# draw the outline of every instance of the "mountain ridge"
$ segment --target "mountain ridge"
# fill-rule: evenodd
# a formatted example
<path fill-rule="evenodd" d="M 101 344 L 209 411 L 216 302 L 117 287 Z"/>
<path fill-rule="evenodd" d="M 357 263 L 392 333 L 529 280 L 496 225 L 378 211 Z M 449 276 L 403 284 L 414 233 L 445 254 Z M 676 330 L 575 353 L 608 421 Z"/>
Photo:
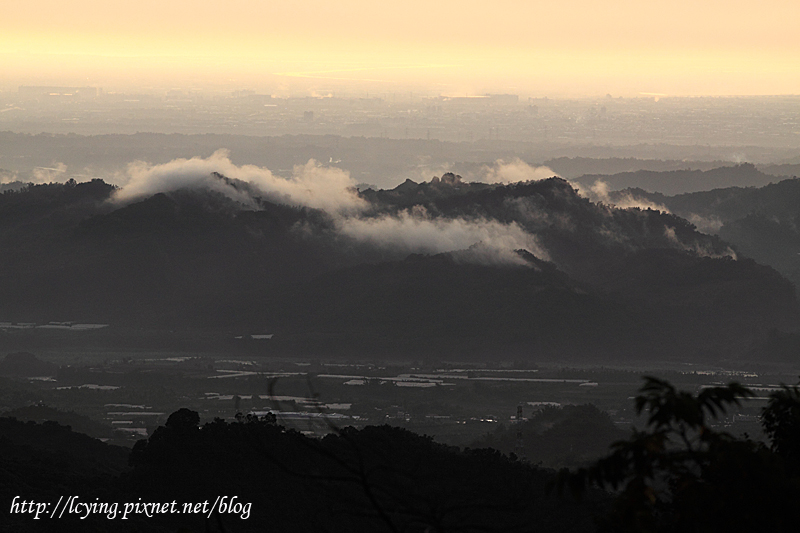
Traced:
<path fill-rule="evenodd" d="M 198 328 L 223 332 L 244 328 L 275 331 L 268 353 L 384 356 L 446 354 L 486 358 L 511 353 L 524 358 L 555 358 L 566 354 L 585 359 L 604 357 L 737 357 L 772 330 L 795 331 L 799 316 L 793 285 L 772 269 L 737 255 L 723 239 L 701 233 L 691 223 L 675 215 L 650 209 L 619 209 L 584 198 L 570 183 L 559 178 L 505 185 L 467 183 L 453 173 L 427 182 L 407 183 L 389 191 L 356 191 L 360 213 L 335 213 L 305 206 L 276 203 L 248 184 L 220 175 L 211 178 L 237 191 L 182 188 L 115 204 L 115 189 L 101 182 L 31 187 L 0 195 L 0 245 L 13 251 L 0 264 L 0 321 L 80 320 L 149 328 Z M 14 216 L 14 206 L 32 205 L 38 214 L 23 225 Z"/>

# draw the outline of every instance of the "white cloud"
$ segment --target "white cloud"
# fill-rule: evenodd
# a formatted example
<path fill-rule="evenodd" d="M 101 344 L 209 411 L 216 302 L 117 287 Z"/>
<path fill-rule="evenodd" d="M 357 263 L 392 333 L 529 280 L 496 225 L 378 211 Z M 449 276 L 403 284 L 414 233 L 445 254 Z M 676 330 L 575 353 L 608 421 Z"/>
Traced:
<path fill-rule="evenodd" d="M 553 177 L 558 175 L 553 170 L 545 166 L 532 166 L 518 158 L 514 158 L 510 163 L 498 158 L 492 167 L 484 166 L 484 174 L 481 180 L 487 183 L 501 183 L 505 184 L 519 182 L 532 181 L 536 181 Z"/>
<path fill-rule="evenodd" d="M 669 213 L 669 211 L 667 207 L 648 200 L 644 198 L 639 198 L 628 192 L 616 194 L 614 200 L 610 197 L 608 184 L 601 180 L 597 180 L 588 191 L 582 187 L 578 189 L 581 194 L 593 201 L 600 202 L 622 209 L 636 208 L 645 209 L 651 209 Z"/>
<path fill-rule="evenodd" d="M 198 188 L 216 191 L 244 204 L 256 207 L 250 191 L 236 187 L 216 177 L 213 173 L 218 173 L 228 178 L 246 183 L 266 199 L 280 203 L 323 209 L 332 213 L 355 212 L 366 207 L 366 203 L 358 197 L 354 189 L 356 184 L 346 171 L 331 167 L 322 167 L 313 160 L 303 165 L 294 166 L 292 178 L 283 178 L 275 175 L 268 169 L 252 165 L 239 166 L 232 163 L 226 150 L 219 150 L 207 158 L 177 159 L 161 165 L 152 165 L 142 162 L 130 163 L 124 185 L 115 195 L 115 201 L 126 202 L 161 192 L 169 192 L 184 188 Z"/>
<path fill-rule="evenodd" d="M 681 241 L 676 234 L 675 228 L 667 226 L 664 231 L 665 236 L 670 243 L 677 248 L 694 253 L 701 257 L 706 257 L 718 259 L 721 258 L 729 258 L 737 261 L 737 254 L 732 248 L 726 247 L 725 251 L 721 253 L 715 252 L 710 246 L 704 245 L 696 241 L 690 245 Z"/>
<path fill-rule="evenodd" d="M 460 218 L 453 219 L 431 218 L 421 208 L 411 211 L 404 211 L 396 216 L 384 216 L 372 218 L 344 218 L 339 223 L 339 231 L 348 237 L 380 247 L 396 249 L 405 253 L 438 253 L 469 249 L 475 245 L 479 245 L 480 254 L 476 254 L 476 258 L 491 256 L 495 262 L 515 263 L 524 264 L 523 260 L 514 254 L 514 250 L 524 249 L 541 259 L 548 259 L 547 255 L 539 246 L 534 236 L 528 233 L 516 223 L 506 224 L 485 219 L 471 220 Z M 487 262 L 481 258 L 475 262 Z"/>
<path fill-rule="evenodd" d="M 9 172 L 5 171 L 0 171 L 0 185 L 12 183 L 19 181 L 19 179 L 16 173 Z"/>
<path fill-rule="evenodd" d="M 701 232 L 709 234 L 718 234 L 719 231 L 724 224 L 722 220 L 715 216 L 709 217 L 705 217 L 691 212 L 687 219 Z"/>
<path fill-rule="evenodd" d="M 32 173 L 32 182 L 38 184 L 58 182 L 64 183 L 68 178 L 66 174 L 67 167 L 64 163 L 58 162 L 52 167 L 35 167 Z"/>
<path fill-rule="evenodd" d="M 115 201 L 127 202 L 161 192 L 169 192 L 188 187 L 217 191 L 253 209 L 259 208 L 252 195 L 260 195 L 273 202 L 323 209 L 333 216 L 339 233 L 357 241 L 403 253 L 436 253 L 470 250 L 458 256 L 459 260 L 483 263 L 526 263 L 513 250 L 524 249 L 541 259 L 547 259 L 547 255 L 538 245 L 535 238 L 516 223 L 506 224 L 484 219 L 469 220 L 461 218 L 451 219 L 429 217 L 423 208 L 377 217 L 365 217 L 361 214 L 369 207 L 367 202 L 359 197 L 354 188 L 356 184 L 347 171 L 336 168 L 323 167 L 312 160 L 305 164 L 295 166 L 291 178 L 276 177 L 268 169 L 251 165 L 238 166 L 231 162 L 227 151 L 220 150 L 207 158 L 176 159 L 165 164 L 155 165 L 139 162 L 130 164 L 122 181 L 123 185 L 115 194 Z M 533 179 L 528 166 L 520 161 L 505 165 L 495 167 L 496 177 Z M 250 186 L 237 186 L 219 178 L 214 172 Z"/>

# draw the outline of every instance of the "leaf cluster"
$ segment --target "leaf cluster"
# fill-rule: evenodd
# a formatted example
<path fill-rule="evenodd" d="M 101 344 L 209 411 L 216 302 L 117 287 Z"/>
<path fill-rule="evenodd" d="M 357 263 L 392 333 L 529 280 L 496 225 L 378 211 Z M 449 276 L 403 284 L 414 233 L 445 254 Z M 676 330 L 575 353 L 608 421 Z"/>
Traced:
<path fill-rule="evenodd" d="M 591 485 L 611 490 L 616 496 L 611 512 L 599 520 L 600 531 L 638 532 L 782 531 L 793 530 L 792 506 L 800 495 L 800 471 L 797 467 L 797 451 L 800 447 L 800 396 L 796 387 L 787 387 L 772 396 L 761 417 L 771 445 L 738 438 L 712 427 L 710 423 L 755 394 L 737 382 L 721 387 L 705 387 L 697 394 L 677 390 L 668 382 L 647 376 L 635 403 L 637 412 L 649 414 L 645 430 L 634 430 L 630 438 L 615 443 L 609 455 L 590 466 L 575 472 L 561 471 L 552 485 L 561 492 L 568 490 L 578 497 Z"/>

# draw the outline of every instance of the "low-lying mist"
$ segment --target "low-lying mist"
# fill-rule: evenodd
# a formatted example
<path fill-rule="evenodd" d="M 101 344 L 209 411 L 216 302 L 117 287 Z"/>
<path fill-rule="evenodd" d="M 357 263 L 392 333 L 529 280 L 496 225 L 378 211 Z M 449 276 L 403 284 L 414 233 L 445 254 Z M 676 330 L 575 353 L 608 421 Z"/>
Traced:
<path fill-rule="evenodd" d="M 246 210 L 261 210 L 264 201 L 296 207 L 315 209 L 325 213 L 341 243 L 354 242 L 399 256 L 415 253 L 433 254 L 472 250 L 458 255 L 460 261 L 495 264 L 528 264 L 516 251 L 525 250 L 539 259 L 550 260 L 551 256 L 537 236 L 540 230 L 554 224 L 563 230 L 574 231 L 574 221 L 571 214 L 547 211 L 523 198 L 510 202 L 523 217 L 513 220 L 499 220 L 479 214 L 452 214 L 448 216 L 429 211 L 423 205 L 386 211 L 359 194 L 356 181 L 346 169 L 323 165 L 312 159 L 304 164 L 294 166 L 291 176 L 282 178 L 263 166 L 233 164 L 227 150 L 218 150 L 207 158 L 176 159 L 166 163 L 154 165 L 139 161 L 129 164 L 125 172 L 114 179 L 120 186 L 113 196 L 112 203 L 125 205 L 156 194 L 188 189 L 212 191 L 223 195 Z M 554 177 L 551 168 L 533 166 L 515 157 L 511 162 L 499 159 L 490 165 L 484 165 L 480 172 L 480 181 L 495 186 L 536 182 Z M 653 210 L 669 213 L 668 207 L 628 191 L 610 193 L 607 182 L 598 179 L 590 188 L 568 180 L 579 196 L 609 208 Z M 666 246 L 714 257 L 720 255 L 695 242 L 686 242 L 676 237 L 674 230 L 663 233 L 662 241 Z M 595 229 L 622 243 L 628 239 L 611 222 Z M 466 183 L 457 180 L 447 185 L 456 188 Z M 721 255 L 735 258 L 735 253 L 729 249 Z"/>
<path fill-rule="evenodd" d="M 538 244 L 536 238 L 514 222 L 508 224 L 482 218 L 445 218 L 432 216 L 423 208 L 403 210 L 396 214 L 375 214 L 367 201 L 358 195 L 357 184 L 347 171 L 334 167 L 323 166 L 313 160 L 294 167 L 292 177 L 284 178 L 273 174 L 269 169 L 252 165 L 237 165 L 231 162 L 228 151 L 219 150 L 207 158 L 176 159 L 165 164 L 152 165 L 139 161 L 129 164 L 125 175 L 116 180 L 122 184 L 112 198 L 117 204 L 127 204 L 151 195 L 185 189 L 197 189 L 215 191 L 242 205 L 243 209 L 258 210 L 260 198 L 279 204 L 323 210 L 331 217 L 340 235 L 383 249 L 391 249 L 400 253 L 438 253 L 465 250 L 479 243 L 480 253 L 462 254 L 460 259 L 480 262 L 526 264 L 514 250 L 525 250 L 543 260 L 549 256 Z M 499 160 L 493 167 L 487 167 L 487 182 L 504 183 L 551 177 L 553 173 L 547 169 L 532 167 L 519 160 L 508 163 Z"/>
<path fill-rule="evenodd" d="M 258 206 L 255 195 L 277 203 L 314 208 L 337 214 L 356 212 L 365 208 L 366 204 L 357 194 L 354 181 L 346 171 L 333 167 L 321 167 L 314 159 L 303 165 L 294 166 L 292 177 L 287 179 L 275 175 L 268 169 L 252 165 L 239 166 L 231 162 L 228 150 L 219 150 L 207 158 L 176 159 L 164 164 L 152 165 L 139 161 L 130 164 L 123 179 L 123 185 L 113 197 L 118 203 L 127 203 L 161 192 L 168 192 L 186 188 L 208 189 L 219 192 L 233 200 L 253 209 Z M 214 174 L 225 176 L 230 180 L 222 180 Z M 231 179 L 248 186 L 239 187 Z"/>

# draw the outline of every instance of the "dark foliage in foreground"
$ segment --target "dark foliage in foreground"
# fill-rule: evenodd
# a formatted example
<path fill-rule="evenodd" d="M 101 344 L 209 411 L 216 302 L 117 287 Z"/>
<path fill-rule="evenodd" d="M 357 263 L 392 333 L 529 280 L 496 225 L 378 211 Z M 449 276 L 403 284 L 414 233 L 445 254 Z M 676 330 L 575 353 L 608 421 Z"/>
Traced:
<path fill-rule="evenodd" d="M 492 447 L 506 453 L 522 453 L 528 461 L 551 468 L 583 466 L 607 453 L 610 444 L 625 437 L 627 432 L 616 426 L 608 415 L 590 403 L 583 405 L 548 406 L 535 413 L 527 420 L 521 423 L 508 426 L 502 425 L 472 445 L 478 447 Z M 517 434 L 522 433 L 522 450 L 517 448 Z"/>
<path fill-rule="evenodd" d="M 629 439 L 615 443 L 611 454 L 590 467 L 573 472 L 561 471 L 557 483 L 560 491 L 568 488 L 578 497 L 587 486 L 596 485 L 617 491 L 613 511 L 600 521 L 600 530 L 610 532 L 750 532 L 755 531 L 788 532 L 797 530 L 796 504 L 800 497 L 800 388 L 786 387 L 772 395 L 762 414 L 762 424 L 770 441 L 769 445 L 747 439 L 741 439 L 709 427 L 710 420 L 754 394 L 739 384 L 704 389 L 696 395 L 676 390 L 670 383 L 647 377 L 646 383 L 636 401 L 636 410 L 649 412 L 648 427 L 642 431 L 636 431 Z"/>
<path fill-rule="evenodd" d="M 247 416 L 232 424 L 219 420 L 197 427 L 195 413 L 184 409 L 173 414 L 165 427 L 160 428 L 146 441 L 140 441 L 131 454 L 132 471 L 121 482 L 126 492 L 153 500 L 170 500 L 178 496 L 188 501 L 212 500 L 219 494 L 237 494 L 240 500 L 253 502 L 252 516 L 245 521 L 230 517 L 221 517 L 232 532 L 267 528 L 272 531 L 526 531 L 535 523 L 537 531 L 587 531 L 591 529 L 591 507 L 545 497 L 545 487 L 550 474 L 517 461 L 490 449 L 463 450 L 435 443 L 431 439 L 393 426 L 372 426 L 359 430 L 347 426 L 318 441 L 275 424 L 274 419 Z M 197 517 L 172 519 L 165 522 L 200 529 L 204 521 Z"/>
<path fill-rule="evenodd" d="M 85 521 L 33 520 L 32 515 L 8 513 L 15 495 L 29 501 L 56 503 L 61 496 L 79 495 L 83 501 L 92 501 L 95 497 L 107 500 L 112 497 L 109 491 L 112 479 L 126 469 L 126 461 L 129 451 L 125 448 L 108 445 L 86 435 L 73 432 L 70 427 L 53 422 L 36 423 L 31 421 L 24 422 L 9 417 L 0 419 L 0 524 L 2 531 L 91 531 L 93 526 L 87 525 Z"/>
<path fill-rule="evenodd" d="M 130 454 L 128 471 L 121 473 L 123 450 L 108 446 L 54 423 L 35 424 L 0 418 L 3 476 L 0 491 L 8 503 L 15 495 L 53 503 L 61 496 L 79 495 L 84 501 L 151 502 L 212 502 L 220 496 L 236 497 L 241 504 L 250 504 L 245 520 L 241 512 L 131 516 L 125 523 L 100 516 L 33 521 L 31 516 L 2 514 L 9 531 L 167 531 L 467 531 L 593 531 L 630 533 L 796 531 L 795 504 L 800 497 L 800 388 L 788 386 L 773 394 L 761 417 L 769 444 L 736 438 L 711 426 L 712 420 L 753 393 L 738 384 L 703 389 L 696 395 L 676 390 L 670 383 L 649 377 L 635 403 L 638 411 L 650 413 L 646 429 L 614 444 L 611 454 L 586 468 L 556 476 L 491 449 L 460 450 L 396 427 L 336 428 L 324 439 L 314 439 L 276 424 L 275 417 L 240 416 L 233 423 L 217 419 L 200 427 L 198 414 L 185 408 L 175 412 L 148 440 L 139 442 Z M 546 496 L 547 486 L 578 495 L 584 501 Z M 611 498 L 600 495 L 592 485 L 612 490 Z"/>
<path fill-rule="evenodd" d="M 0 491 L 4 505 L 0 517 L 6 531 L 93 531 L 214 532 L 287 531 L 456 532 L 528 531 L 534 523 L 537 532 L 591 532 L 592 516 L 605 500 L 596 493 L 589 504 L 546 497 L 545 487 L 552 474 L 489 449 L 462 450 L 433 442 L 431 438 L 390 426 L 339 429 L 324 439 L 315 439 L 277 425 L 274 417 L 239 416 L 233 423 L 217 419 L 200 427 L 198 413 L 181 408 L 145 441 L 140 441 L 130 453 L 127 470 L 124 460 L 129 451 L 105 444 L 52 422 L 38 424 L 0 418 L 0 445 L 2 449 Z M 81 502 L 119 502 L 120 510 L 113 520 L 100 513 L 83 519 L 74 514 L 52 519 L 7 513 L 14 497 L 54 504 L 62 497 L 78 496 Z M 207 503 L 208 510 L 221 495 L 249 505 L 246 519 L 243 507 L 232 513 L 163 514 L 151 516 L 132 514 L 123 522 L 121 506 L 126 502 L 175 502 L 178 510 L 186 503 Z"/>

